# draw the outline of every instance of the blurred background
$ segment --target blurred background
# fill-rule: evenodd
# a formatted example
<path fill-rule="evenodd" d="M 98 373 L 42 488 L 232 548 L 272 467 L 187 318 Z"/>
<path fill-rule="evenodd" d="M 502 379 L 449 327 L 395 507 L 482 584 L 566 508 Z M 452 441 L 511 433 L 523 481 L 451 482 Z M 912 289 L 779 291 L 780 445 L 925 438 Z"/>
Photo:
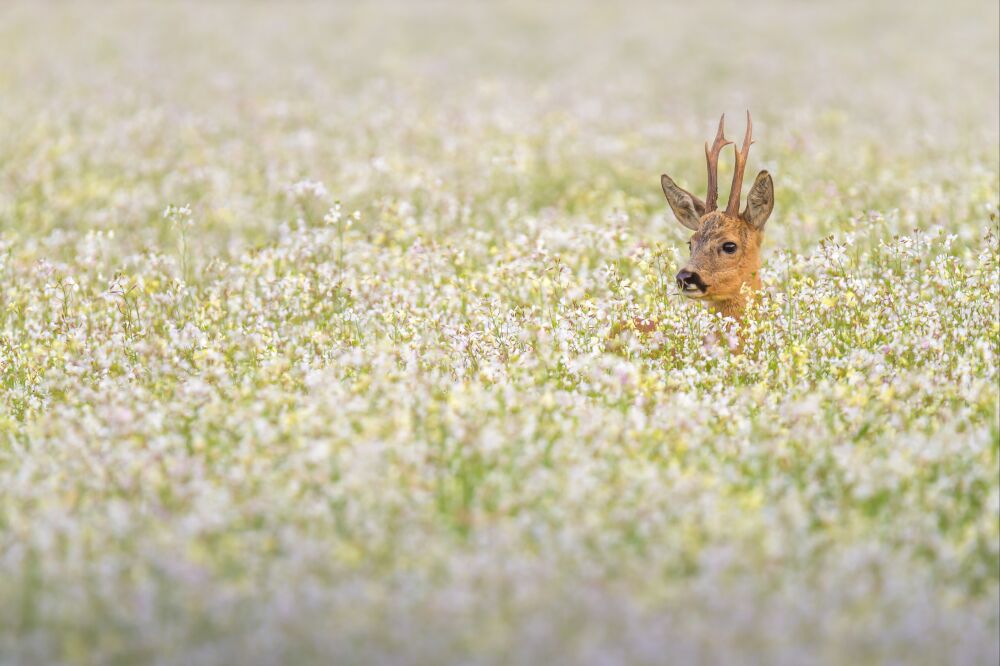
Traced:
<path fill-rule="evenodd" d="M 999 635 L 996 241 L 1000 144 L 1000 24 L 996 0 L 933 2 L 127 2 L 0 2 L 0 663 L 539 663 L 552 664 L 689 663 L 997 663 Z M 660 173 L 704 195 L 704 147 L 725 111 L 729 138 L 740 141 L 748 108 L 755 121 L 746 185 L 760 168 L 774 174 L 777 201 L 764 244 L 764 308 L 748 326 L 746 355 L 729 354 L 720 321 L 675 294 L 673 278 L 689 237 L 662 200 Z M 659 330 L 607 345 L 614 326 L 654 318 Z M 721 195 L 728 193 L 732 151 L 720 160 Z"/>
<path fill-rule="evenodd" d="M 748 169 L 769 168 L 776 176 L 779 218 L 773 240 L 781 246 L 802 247 L 872 210 L 899 213 L 886 232 L 960 222 L 995 199 L 998 146 L 998 10 L 995 2 L 962 0 L 946 3 L 848 2 L 833 3 L 589 3 L 585 2 L 91 3 L 4 3 L 0 8 L 0 214 L 9 228 L 29 224 L 32 235 L 86 218 L 89 224 L 138 230 L 158 216 L 165 199 L 196 204 L 206 242 L 229 251 L 275 232 L 275 220 L 291 214 L 275 194 L 300 178 L 318 180 L 349 207 L 384 216 L 406 198 L 439 229 L 476 225 L 493 231 L 506 195 L 534 213 L 547 208 L 601 215 L 613 209 L 671 239 L 657 176 L 665 170 L 696 193 L 704 187 L 702 142 L 711 137 L 720 113 L 729 113 L 728 137 L 742 137 L 745 108 L 753 110 L 756 141 Z M 731 152 L 724 154 L 722 182 L 728 183 Z M 465 206 L 479 207 L 474 220 L 460 215 Z"/>

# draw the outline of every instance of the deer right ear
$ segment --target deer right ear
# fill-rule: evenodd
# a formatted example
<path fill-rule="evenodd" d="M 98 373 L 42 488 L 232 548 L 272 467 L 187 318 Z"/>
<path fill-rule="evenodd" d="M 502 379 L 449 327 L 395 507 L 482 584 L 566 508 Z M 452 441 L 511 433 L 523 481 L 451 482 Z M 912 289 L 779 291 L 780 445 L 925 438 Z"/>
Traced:
<path fill-rule="evenodd" d="M 774 203 L 774 192 L 772 178 L 768 172 L 762 170 L 757 176 L 748 196 L 747 204 L 742 214 L 743 218 L 756 229 L 759 230 L 763 228 L 773 209 Z"/>
<path fill-rule="evenodd" d="M 701 200 L 677 185 L 668 175 L 664 174 L 661 177 L 661 185 L 667 201 L 678 221 L 684 226 L 694 231 L 698 230 L 700 226 L 700 219 L 705 213 L 706 206 Z"/>

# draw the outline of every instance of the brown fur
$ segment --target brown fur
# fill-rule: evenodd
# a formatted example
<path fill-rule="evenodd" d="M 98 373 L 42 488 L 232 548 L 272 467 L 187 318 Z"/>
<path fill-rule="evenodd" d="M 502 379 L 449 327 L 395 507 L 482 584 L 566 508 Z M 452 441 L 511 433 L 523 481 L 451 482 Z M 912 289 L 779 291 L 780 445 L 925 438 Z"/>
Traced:
<path fill-rule="evenodd" d="M 713 161 L 710 156 L 723 140 L 724 116 L 720 123 L 714 151 L 706 150 L 709 161 L 710 195 L 706 203 L 680 187 L 665 173 L 661 178 L 661 185 L 669 205 L 680 223 L 695 232 L 690 239 L 691 257 L 678 275 L 678 282 L 683 294 L 693 299 L 707 302 L 712 310 L 741 320 L 746 304 L 747 294 L 744 285 L 751 291 L 760 289 L 760 250 L 765 224 L 773 209 L 774 198 L 772 178 L 765 170 L 758 174 L 748 196 L 746 207 L 739 214 L 740 185 L 751 140 L 752 122 L 747 113 L 747 130 L 742 149 L 737 152 L 737 170 L 726 211 L 716 210 L 711 184 L 716 180 Z M 685 284 L 685 273 L 696 273 L 701 285 L 696 289 Z M 736 251 L 731 254 L 723 250 L 724 243 L 736 243 Z"/>
<path fill-rule="evenodd" d="M 730 217 L 718 211 L 704 215 L 699 229 L 690 239 L 691 255 L 683 270 L 698 273 L 707 285 L 705 293 L 691 298 L 706 301 L 714 311 L 739 319 L 745 307 L 746 294 L 742 290 L 744 284 L 754 291 L 760 288 L 760 248 L 764 233 L 754 228 L 740 216 Z M 734 242 L 737 246 L 736 254 L 726 254 L 721 247 L 727 242 Z"/>

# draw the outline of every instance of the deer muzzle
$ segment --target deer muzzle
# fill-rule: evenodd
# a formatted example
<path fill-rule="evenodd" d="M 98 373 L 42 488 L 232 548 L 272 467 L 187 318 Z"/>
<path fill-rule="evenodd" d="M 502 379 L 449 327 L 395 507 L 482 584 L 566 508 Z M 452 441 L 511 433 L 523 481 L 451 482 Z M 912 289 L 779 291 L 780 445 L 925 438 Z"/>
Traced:
<path fill-rule="evenodd" d="M 697 272 L 691 271 L 685 269 L 677 273 L 676 278 L 677 285 L 681 292 L 690 297 L 697 297 L 702 295 L 706 292 L 708 287 Z"/>

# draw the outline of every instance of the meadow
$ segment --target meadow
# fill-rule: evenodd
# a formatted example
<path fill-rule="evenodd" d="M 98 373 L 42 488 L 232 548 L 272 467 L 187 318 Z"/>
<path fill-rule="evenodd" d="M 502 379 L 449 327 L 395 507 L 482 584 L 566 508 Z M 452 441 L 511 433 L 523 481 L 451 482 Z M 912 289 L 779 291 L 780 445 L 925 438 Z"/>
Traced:
<path fill-rule="evenodd" d="M 524 3 L 1 3 L 0 18 L 0 664 L 696 664 L 995 664 L 1000 656 L 1000 243 L 1000 77 L 996 3 L 845 3 Z M 704 147 L 723 111 L 738 139 L 746 107 L 755 114 L 748 180 L 762 167 L 774 174 L 777 207 L 766 228 L 762 293 L 743 323 L 744 349 L 730 351 L 738 326 L 678 296 L 673 277 L 687 257 L 687 237 L 659 191 L 660 173 L 703 195 Z M 719 174 L 725 194 L 734 158 L 726 149 Z M 657 320 L 655 332 L 630 331 L 633 318 Z"/>

